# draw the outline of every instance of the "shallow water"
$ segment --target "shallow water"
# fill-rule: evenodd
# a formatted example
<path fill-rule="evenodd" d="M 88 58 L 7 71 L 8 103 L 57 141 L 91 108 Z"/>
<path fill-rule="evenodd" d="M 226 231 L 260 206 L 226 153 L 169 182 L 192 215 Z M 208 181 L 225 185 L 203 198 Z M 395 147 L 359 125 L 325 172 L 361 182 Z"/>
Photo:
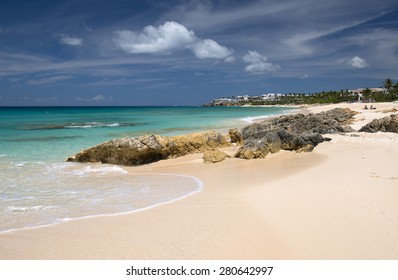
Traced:
<path fill-rule="evenodd" d="M 2 166 L 2 188 L 0 204 L 0 232 L 21 228 L 31 227 L 52 224 L 67 220 L 91 216 L 124 213 L 153 206 L 183 197 L 201 190 L 202 186 L 199 180 L 192 177 L 178 175 L 160 174 L 130 174 L 121 167 L 110 165 L 66 163 L 54 163 L 48 164 L 41 162 L 34 163 L 28 162 L 20 162 Z"/>
<path fill-rule="evenodd" d="M 0 108 L 0 232 L 23 228 L 47 225 L 82 217 L 130 212 L 174 200 L 199 191 L 202 187 L 201 182 L 195 178 L 177 175 L 155 174 L 129 174 L 122 167 L 109 165 L 66 163 L 63 160 L 81 150 L 108 140 L 119 137 L 152 134 L 173 135 L 207 130 L 241 126 L 253 118 L 284 113 L 287 108 L 213 108 L 191 107 L 117 107 L 57 108 L 52 107 L 20 108 Z"/>

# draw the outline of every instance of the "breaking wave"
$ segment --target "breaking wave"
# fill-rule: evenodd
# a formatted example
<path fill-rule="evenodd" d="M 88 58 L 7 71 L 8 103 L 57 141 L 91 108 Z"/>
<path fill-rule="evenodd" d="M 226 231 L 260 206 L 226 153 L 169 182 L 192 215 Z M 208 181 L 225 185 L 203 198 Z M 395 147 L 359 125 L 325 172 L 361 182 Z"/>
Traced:
<path fill-rule="evenodd" d="M 33 125 L 28 127 L 24 127 L 21 129 L 26 130 L 46 130 L 67 129 L 81 129 L 94 128 L 115 127 L 124 126 L 122 127 L 129 126 L 136 126 L 141 124 L 139 123 L 121 123 L 115 122 L 111 123 L 101 122 L 88 122 L 84 123 L 79 123 L 57 124 L 51 124 Z"/>

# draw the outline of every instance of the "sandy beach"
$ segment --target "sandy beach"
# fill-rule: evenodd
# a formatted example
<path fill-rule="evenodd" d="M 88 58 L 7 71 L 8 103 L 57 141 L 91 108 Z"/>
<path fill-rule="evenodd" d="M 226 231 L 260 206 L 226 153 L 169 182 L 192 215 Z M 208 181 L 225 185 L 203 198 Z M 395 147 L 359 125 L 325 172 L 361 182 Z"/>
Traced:
<path fill-rule="evenodd" d="M 265 159 L 248 160 L 229 158 L 218 164 L 203 164 L 202 154 L 195 154 L 142 166 L 127 168 L 130 173 L 159 173 L 182 174 L 196 177 L 204 184 L 204 189 L 198 193 L 177 201 L 134 213 L 77 220 L 46 227 L 11 232 L 0 235 L 0 259 L 259 259 L 398 259 L 398 133 L 378 133 L 374 134 L 353 132 L 342 135 L 326 135 L 333 140 L 320 144 L 311 153 L 300 153 L 283 151 L 270 155 Z M 364 110 L 364 104 L 353 104 L 306 106 L 304 112 L 320 112 L 335 108 L 348 108 L 358 112 L 351 127 L 358 129 L 373 119 L 389 115 L 398 108 L 398 103 L 374 103 L 375 110 Z M 229 147 L 224 150 L 232 155 L 237 148 Z"/>

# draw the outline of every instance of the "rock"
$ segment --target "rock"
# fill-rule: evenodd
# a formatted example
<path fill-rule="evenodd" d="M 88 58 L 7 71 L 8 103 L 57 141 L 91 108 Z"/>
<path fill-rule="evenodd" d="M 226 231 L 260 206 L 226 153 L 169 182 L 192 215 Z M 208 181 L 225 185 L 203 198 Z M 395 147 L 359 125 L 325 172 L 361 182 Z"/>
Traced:
<path fill-rule="evenodd" d="M 306 115 L 300 114 L 282 116 L 267 120 L 247 126 L 241 132 L 237 129 L 230 129 L 229 134 L 232 143 L 244 143 L 235 156 L 242 158 L 262 158 L 271 153 L 275 153 L 282 149 L 287 150 L 294 150 L 298 152 L 308 152 L 313 150 L 316 145 L 330 139 L 321 137 L 325 133 L 341 133 L 353 130 L 349 127 L 344 127 L 350 123 L 356 113 L 348 109 L 335 109 L 323 113 Z M 130 137 L 112 140 L 88 149 L 68 158 L 67 161 L 82 162 L 96 162 L 125 165 L 140 165 L 194 153 L 204 152 L 205 162 L 217 162 L 223 160 L 227 155 L 215 149 L 231 145 L 221 133 L 214 132 L 196 133 L 187 135 L 168 137 L 153 135 L 140 136 L 136 138 Z M 395 116 L 388 124 L 384 124 L 384 129 L 395 129 L 397 121 Z"/>
<path fill-rule="evenodd" d="M 189 154 L 195 153 L 202 152 L 207 149 L 225 147 L 230 145 L 226 138 L 219 132 L 211 131 L 213 132 L 199 133 L 194 133 L 186 135 L 167 137 L 162 137 L 167 140 L 163 142 L 167 149 L 171 153 L 167 158 L 173 158 Z"/>
<path fill-rule="evenodd" d="M 253 133 L 253 130 L 258 131 L 264 131 L 278 129 L 284 129 L 288 131 L 300 134 L 303 133 L 316 133 L 323 134 L 351 132 L 353 128 L 347 127 L 353 120 L 353 116 L 357 113 L 348 109 L 336 108 L 328 111 L 315 114 L 307 114 L 309 115 L 300 114 L 286 115 L 266 120 L 260 123 L 249 125 L 242 130 L 243 139 L 247 139 L 248 135 Z"/>
<path fill-rule="evenodd" d="M 313 150 L 316 145 L 325 141 L 330 140 L 329 138 L 325 138 L 321 135 L 317 133 L 304 133 L 300 135 L 296 133 L 287 131 L 286 129 L 277 129 L 279 130 L 261 131 L 256 131 L 258 132 L 244 139 L 244 143 L 242 147 L 240 147 L 235 156 L 235 157 L 247 159 L 260 158 L 265 158 L 270 152 L 273 153 L 277 152 L 282 149 L 285 150 L 294 150 L 298 152 L 309 152 Z"/>
<path fill-rule="evenodd" d="M 170 154 L 159 141 L 158 136 L 151 135 L 147 136 L 143 136 L 136 138 L 124 138 L 112 140 L 83 151 L 68 159 L 68 161 L 85 162 L 97 162 L 113 164 L 130 165 L 138 165 L 157 161 L 166 158 Z"/>
<path fill-rule="evenodd" d="M 164 137 L 156 135 L 148 135 L 135 138 L 130 137 L 112 140 L 83 151 L 67 159 L 67 161 L 82 162 L 96 162 L 125 165 L 140 165 L 158 161 L 164 159 L 177 157 L 193 153 L 203 152 L 205 150 L 220 147 L 225 147 L 230 145 L 224 136 L 217 132 L 208 132 L 204 133 L 195 133 L 187 135 L 168 137 Z"/>
<path fill-rule="evenodd" d="M 367 124 L 360 129 L 359 132 L 364 132 L 375 133 L 380 131 L 381 132 L 391 132 L 398 133 L 398 116 L 397 114 L 393 114 L 391 115 L 380 119 L 376 119 Z"/>
<path fill-rule="evenodd" d="M 270 153 L 274 153 L 280 150 L 288 150 L 300 152 L 311 152 L 319 143 L 332 140 L 329 138 L 325 138 L 320 134 L 333 133 L 343 133 L 348 131 L 352 131 L 352 128 L 346 127 L 353 119 L 353 117 L 356 113 L 348 109 L 334 109 L 329 111 L 316 114 L 311 114 L 305 115 L 301 114 L 287 115 L 266 120 L 260 123 L 255 123 L 245 127 L 242 130 L 243 145 L 238 151 L 235 156 L 241 158 L 249 159 L 254 158 L 264 158 Z"/>
<path fill-rule="evenodd" d="M 204 163 L 215 163 L 220 162 L 224 160 L 228 157 L 227 154 L 216 149 L 206 149 L 203 155 Z"/>
<path fill-rule="evenodd" d="M 232 128 L 234 129 L 229 129 L 229 134 L 231 141 L 231 143 L 234 143 L 241 144 L 242 142 L 243 141 L 241 132 L 236 128 Z"/>

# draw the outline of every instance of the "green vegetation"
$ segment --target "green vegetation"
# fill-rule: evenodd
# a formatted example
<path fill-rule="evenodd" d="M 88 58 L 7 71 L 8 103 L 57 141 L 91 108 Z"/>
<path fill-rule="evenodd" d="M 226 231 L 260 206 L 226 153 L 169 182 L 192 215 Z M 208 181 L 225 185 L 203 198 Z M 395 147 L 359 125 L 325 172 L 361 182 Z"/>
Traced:
<path fill-rule="evenodd" d="M 398 83 L 394 83 L 391 79 L 386 79 L 383 83 L 383 88 L 379 88 L 373 89 L 367 88 L 360 90 L 354 90 L 352 91 L 348 90 L 332 91 L 308 94 L 298 93 L 293 93 L 280 95 L 270 100 L 265 100 L 259 96 L 250 96 L 247 100 L 235 99 L 232 97 L 227 97 L 232 101 L 220 102 L 213 102 L 207 105 L 210 106 L 240 106 L 249 104 L 252 105 L 265 105 L 308 104 L 325 104 L 347 102 L 356 102 L 360 101 L 365 102 L 389 102 L 398 100 Z"/>

